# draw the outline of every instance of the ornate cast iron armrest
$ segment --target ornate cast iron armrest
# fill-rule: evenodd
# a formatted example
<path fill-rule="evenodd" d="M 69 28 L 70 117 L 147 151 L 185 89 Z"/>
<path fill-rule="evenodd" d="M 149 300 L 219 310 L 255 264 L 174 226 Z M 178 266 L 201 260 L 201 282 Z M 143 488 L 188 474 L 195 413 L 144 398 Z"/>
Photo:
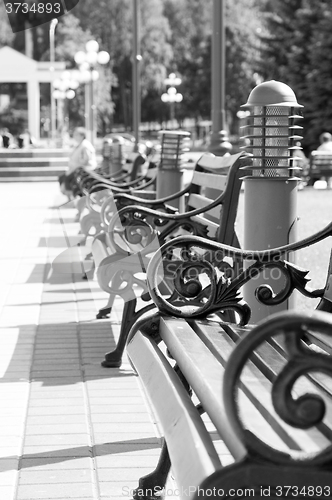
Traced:
<path fill-rule="evenodd" d="M 286 300 L 296 288 L 304 295 L 313 298 L 323 297 L 324 289 L 311 290 L 307 286 L 308 280 L 305 276 L 309 273 L 286 260 L 288 253 L 307 247 L 332 235 L 332 222 L 323 229 L 312 236 L 291 244 L 272 249 L 260 251 L 250 251 L 242 250 L 194 236 L 178 237 L 163 245 L 160 249 L 152 258 L 148 267 L 148 287 L 152 299 L 162 312 L 180 317 L 196 317 L 231 308 L 241 313 L 237 308 L 241 299 L 239 290 L 245 283 L 259 275 L 266 268 L 278 268 L 285 278 L 285 284 L 282 290 L 275 294 L 270 286 L 266 285 L 258 286 L 256 290 L 256 298 L 266 305 L 276 305 Z M 163 276 L 172 281 L 173 295 L 169 298 L 165 298 L 160 291 L 158 286 Z M 234 261 L 248 261 L 250 265 L 242 272 L 235 274 L 229 263 L 229 257 Z M 178 305 L 180 297 L 184 305 L 180 307 Z M 206 285 L 202 279 L 202 275 L 205 275 Z M 251 314 L 246 319 L 241 322 L 248 322 Z"/>
<path fill-rule="evenodd" d="M 304 432 L 316 426 L 316 432 L 324 426 L 328 427 L 328 407 L 322 391 L 317 392 L 309 380 L 319 384 L 317 373 L 327 378 L 332 376 L 332 368 L 331 359 L 326 352 L 317 352 L 309 346 L 306 341 L 308 332 L 322 334 L 331 340 L 332 330 L 332 314 L 316 311 L 310 314 L 291 312 L 277 313 L 262 321 L 237 343 L 228 360 L 224 374 L 223 399 L 227 418 L 234 433 L 248 451 L 248 455 L 265 464 L 272 463 L 285 468 L 299 465 L 304 466 L 304 474 L 314 468 L 314 474 L 324 470 L 329 474 L 332 458 L 332 449 L 331 438 L 326 446 L 316 437 L 317 448 L 311 453 L 283 453 L 266 443 L 263 433 L 248 431 L 239 393 L 245 370 L 259 362 L 260 346 L 273 345 L 281 347 L 286 362 L 280 365 L 272 377 L 271 395 L 274 412 L 280 420 L 293 428 L 293 433 L 300 429 L 305 440 Z M 307 382 L 302 391 L 295 385 L 304 376 Z M 330 378 L 325 382 L 330 384 Z"/>
<path fill-rule="evenodd" d="M 142 207 L 138 205 L 132 205 L 128 207 L 125 207 L 119 211 L 119 215 L 122 219 L 127 214 L 133 214 L 137 213 L 141 219 L 149 217 L 152 217 L 156 219 L 165 220 L 180 221 L 188 219 L 191 217 L 202 214 L 207 212 L 213 208 L 223 203 L 226 195 L 225 191 L 215 199 L 212 203 L 201 208 L 189 211 L 184 213 L 178 214 L 166 214 L 163 212 L 148 208 L 149 207 Z"/>
<path fill-rule="evenodd" d="M 204 207 L 181 214 L 163 212 L 144 207 L 133 205 L 120 209 L 117 214 L 113 209 L 114 214 L 110 220 L 107 229 L 110 240 L 112 241 L 111 246 L 119 251 L 123 250 L 114 239 L 113 234 L 122 235 L 122 239 L 126 240 L 129 246 L 132 244 L 140 244 L 144 238 L 150 242 L 158 235 L 160 246 L 164 243 L 166 238 L 172 234 L 179 227 L 184 226 L 195 235 L 206 237 L 206 227 L 198 222 L 192 219 L 192 217 L 206 212 L 210 209 L 222 203 L 226 195 L 224 191 L 214 202 Z"/>
<path fill-rule="evenodd" d="M 121 205 L 128 205 L 127 201 L 131 201 L 130 205 L 139 204 L 143 204 L 148 205 L 152 207 L 157 206 L 161 206 L 170 201 L 176 199 L 185 194 L 188 193 L 191 187 L 189 184 L 187 187 L 180 191 L 171 195 L 161 198 L 153 200 L 149 200 L 132 195 L 128 194 L 116 194 L 114 197 L 116 202 L 120 202 Z"/>
<path fill-rule="evenodd" d="M 95 212 L 100 214 L 100 208 L 106 199 L 111 196 L 111 189 L 103 183 L 96 183 L 89 189 L 89 193 L 86 197 L 86 205 L 90 212 Z M 96 209 L 96 206 L 98 206 L 99 210 Z"/>

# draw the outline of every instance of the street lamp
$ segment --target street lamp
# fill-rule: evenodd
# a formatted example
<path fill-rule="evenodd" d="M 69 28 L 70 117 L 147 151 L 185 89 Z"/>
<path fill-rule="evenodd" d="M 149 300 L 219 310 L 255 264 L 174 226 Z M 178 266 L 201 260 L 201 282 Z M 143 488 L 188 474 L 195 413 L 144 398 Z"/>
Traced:
<path fill-rule="evenodd" d="M 55 42 L 54 37 L 55 33 L 55 29 L 58 23 L 58 19 L 53 19 L 50 24 L 49 30 L 50 48 L 50 65 L 51 79 L 50 83 L 51 105 L 51 115 L 50 119 L 51 125 L 51 135 L 53 146 L 55 141 L 56 119 L 56 108 L 55 99 L 53 95 L 54 89 L 53 81 L 54 79 L 54 72 L 55 50 Z"/>
<path fill-rule="evenodd" d="M 58 113 L 57 115 L 58 121 L 58 125 L 60 132 L 60 138 L 63 132 L 63 124 L 68 121 L 67 114 L 64 110 L 65 103 L 67 99 L 72 100 L 75 96 L 75 91 L 78 87 L 79 83 L 76 72 L 72 71 L 64 71 L 59 79 L 54 80 L 53 85 L 55 90 L 53 92 L 52 97 L 58 102 L 57 109 Z"/>
<path fill-rule="evenodd" d="M 74 59 L 76 63 L 80 68 L 82 75 L 81 79 L 84 83 L 89 84 L 89 89 L 86 88 L 85 100 L 86 104 L 86 109 L 88 109 L 88 114 L 86 114 L 86 124 L 88 123 L 88 129 L 90 132 L 90 140 L 93 145 L 94 141 L 94 122 L 95 116 L 94 93 L 93 82 L 98 80 L 99 74 L 95 68 L 97 64 L 105 65 L 109 62 L 110 56 L 108 52 L 104 51 L 99 51 L 99 46 L 98 42 L 94 40 L 91 40 L 86 43 L 86 52 L 80 51 L 76 53 Z"/>
<path fill-rule="evenodd" d="M 226 55 L 225 32 L 225 0 L 213 0 L 213 15 L 212 38 L 211 78 L 211 115 L 212 125 L 210 151 L 217 155 L 223 155 L 227 153 L 232 149 L 232 145 L 228 140 L 226 128 L 225 93 L 225 63 Z"/>
<path fill-rule="evenodd" d="M 165 85 L 169 86 L 167 92 L 161 95 L 161 100 L 166 103 L 170 103 L 170 117 L 172 123 L 175 118 L 175 103 L 183 101 L 183 95 L 177 92 L 175 86 L 179 85 L 183 82 L 180 78 L 176 77 L 175 73 L 171 73 L 168 78 L 164 80 Z"/>

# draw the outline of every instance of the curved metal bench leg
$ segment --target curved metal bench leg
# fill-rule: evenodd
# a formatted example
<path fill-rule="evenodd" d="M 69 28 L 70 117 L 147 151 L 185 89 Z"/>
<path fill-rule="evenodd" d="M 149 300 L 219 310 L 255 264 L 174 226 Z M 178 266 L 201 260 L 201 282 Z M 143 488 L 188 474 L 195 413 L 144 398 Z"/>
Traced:
<path fill-rule="evenodd" d="M 115 292 L 114 294 L 110 294 L 108 302 L 106 306 L 100 309 L 97 315 L 96 314 L 96 319 L 100 319 L 108 317 L 108 316 L 111 312 L 114 302 L 116 296 Z M 115 277 L 114 280 L 114 284 L 115 288 L 120 287 L 121 283 L 121 281 L 120 277 Z"/>
<path fill-rule="evenodd" d="M 136 311 L 137 299 L 131 291 L 127 297 L 122 297 L 125 299 L 125 303 L 122 315 L 121 328 L 118 342 L 115 349 L 105 355 L 105 360 L 100 364 L 104 367 L 108 368 L 115 367 L 117 368 L 121 366 L 123 354 L 131 328 L 141 316 L 155 308 L 154 302 Z"/>
<path fill-rule="evenodd" d="M 160 495 L 165 487 L 165 486 L 170 469 L 171 465 L 170 459 L 165 439 L 163 441 L 161 452 L 157 465 L 154 471 L 144 476 L 139 479 L 139 484 L 138 488 L 134 491 L 133 498 L 136 500 L 150 500 L 161 499 Z"/>
<path fill-rule="evenodd" d="M 116 296 L 117 295 L 113 294 L 111 295 L 110 296 L 107 305 L 99 310 L 96 316 L 96 320 L 97 319 L 107 318 L 108 316 L 111 312 L 114 302 Z"/>
<path fill-rule="evenodd" d="M 120 367 L 122 363 L 122 358 L 129 332 L 132 325 L 136 318 L 136 315 L 135 311 L 137 302 L 136 298 L 130 300 L 125 302 L 122 317 L 121 327 L 119 339 L 116 348 L 112 351 L 105 354 L 105 360 L 100 364 L 104 367 L 110 368 L 111 367 Z"/>

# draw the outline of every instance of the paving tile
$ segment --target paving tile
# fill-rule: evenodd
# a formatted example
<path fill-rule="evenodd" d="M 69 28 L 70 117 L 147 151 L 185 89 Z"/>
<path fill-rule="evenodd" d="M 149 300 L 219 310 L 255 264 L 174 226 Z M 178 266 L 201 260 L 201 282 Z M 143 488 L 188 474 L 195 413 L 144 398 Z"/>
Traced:
<path fill-rule="evenodd" d="M 50 425 L 46 424 L 42 424 L 41 422 L 36 425 L 29 425 L 26 430 L 26 436 L 34 436 L 38 435 L 40 436 L 45 435 L 49 435 L 51 436 L 59 434 L 72 434 L 70 435 L 78 434 L 82 434 L 88 432 L 87 423 L 70 423 L 72 424 L 66 423 L 54 423 Z"/>
<path fill-rule="evenodd" d="M 29 404 L 29 408 L 36 407 L 54 407 L 52 406 L 64 408 L 65 407 L 75 406 L 79 406 L 79 401 L 78 403 L 77 398 L 73 398 L 67 397 L 65 398 L 47 399 L 47 403 L 42 397 L 41 399 L 37 398 L 33 398 L 31 399 Z"/>
<path fill-rule="evenodd" d="M 97 474 L 99 482 L 122 482 L 126 485 L 126 481 L 131 479 L 134 480 L 138 480 L 142 476 L 148 474 L 154 469 L 145 465 L 141 467 L 133 466 L 129 468 L 124 467 L 120 468 L 120 467 L 108 469 L 100 468 L 97 470 Z"/>
<path fill-rule="evenodd" d="M 106 468 L 107 470 L 115 468 L 118 468 L 126 470 L 132 468 L 149 467 L 151 472 L 157 463 L 160 453 L 160 448 L 152 448 L 145 450 L 140 450 L 133 452 L 118 453 L 111 455 L 97 456 L 96 459 L 97 468 L 100 469 Z"/>
<path fill-rule="evenodd" d="M 106 500 L 110 500 L 116 498 L 122 498 L 122 500 L 128 499 L 132 499 L 134 490 L 138 488 L 138 481 L 132 480 L 133 481 L 117 482 L 119 483 L 113 482 L 99 482 L 99 484 L 101 499 Z"/>
<path fill-rule="evenodd" d="M 21 470 L 19 474 L 19 485 L 27 484 L 31 484 L 40 485 L 44 484 L 65 483 L 84 483 L 93 481 L 93 472 L 91 468 L 83 468 L 79 469 L 61 469 L 37 470 L 28 470 L 30 469 Z"/>
<path fill-rule="evenodd" d="M 9 500 L 9 499 L 13 498 L 15 490 L 15 486 L 14 484 L 12 485 L 0 485 L 0 498 L 3 499 Z"/>
<path fill-rule="evenodd" d="M 1 443 L 0 452 L 0 459 L 10 460 L 13 459 L 18 459 L 20 455 L 21 451 L 21 442 L 20 442 L 15 445 L 11 444 L 7 445 Z"/>
<path fill-rule="evenodd" d="M 71 458 L 82 457 L 92 457 L 91 447 L 82 445 L 83 446 L 68 445 L 61 447 L 58 445 L 52 445 L 48 444 L 46 445 L 34 445 L 24 446 L 23 452 L 23 456 L 26 458 L 48 457 L 52 458 L 57 457 L 67 457 Z"/>
<path fill-rule="evenodd" d="M 29 426 L 50 425 L 59 424 L 87 424 L 87 416 L 84 414 L 77 414 L 75 415 L 43 415 L 35 416 L 29 415 L 26 421 L 27 429 L 29 429 Z"/>
<path fill-rule="evenodd" d="M 0 474 L 0 486 L 13 486 L 16 484 L 17 474 L 17 469 L 13 469 L 11 470 L 1 471 Z"/>
<path fill-rule="evenodd" d="M 85 483 L 76 483 L 72 484 L 68 483 L 46 484 L 36 484 L 32 485 L 28 484 L 19 485 L 17 493 L 17 500 L 28 500 L 32 499 L 37 500 L 42 499 L 53 500 L 61 498 L 71 499 L 76 498 L 76 499 L 91 498 L 94 494 L 93 485 L 87 482 Z"/>
<path fill-rule="evenodd" d="M 14 458 L 0 458 L 0 472 L 2 473 L 8 471 L 16 471 L 18 468 L 19 461 L 18 457 Z M 1 484 L 2 484 L 1 480 L 0 483 Z"/>
<path fill-rule="evenodd" d="M 51 415 L 85 415 L 86 409 L 83 405 L 79 405 L 74 405 L 65 407 L 61 406 L 39 406 L 29 407 L 28 412 L 28 416 Z"/>
<path fill-rule="evenodd" d="M 59 445 L 63 446 L 74 445 L 89 445 L 89 438 L 87 433 L 79 433 L 75 434 L 65 433 L 60 434 L 32 435 L 26 435 L 24 443 L 26 447 L 30 446 L 49 445 L 54 446 Z"/>
<path fill-rule="evenodd" d="M 131 434 L 139 431 L 140 434 L 154 435 L 154 430 L 153 426 L 151 422 L 143 423 L 145 422 L 124 422 L 126 423 L 118 422 L 113 422 L 111 423 L 93 423 L 93 427 L 94 433 L 96 437 L 102 434 L 112 433 L 119 433 L 119 435 Z"/>
<path fill-rule="evenodd" d="M 91 415 L 91 419 L 94 429 L 96 424 L 107 423 L 123 423 L 127 422 L 139 424 L 144 423 L 151 423 L 150 417 L 147 412 L 137 413 L 127 413 L 121 412 L 123 413 L 117 413 L 95 414 Z"/>
<path fill-rule="evenodd" d="M 91 458 L 84 457 L 82 458 L 65 457 L 56 457 L 22 458 L 20 462 L 20 467 L 21 471 L 27 470 L 31 471 L 46 470 L 55 470 L 64 469 L 69 471 L 74 470 L 81 469 L 85 469 L 89 470 L 93 468 L 93 463 Z"/>
<path fill-rule="evenodd" d="M 110 404 L 108 400 L 107 404 L 90 404 L 90 410 L 92 414 L 96 414 L 123 413 L 146 413 L 147 410 L 145 404 L 141 403 L 142 404 L 133 404 L 129 403 L 124 406 L 114 404 Z"/>

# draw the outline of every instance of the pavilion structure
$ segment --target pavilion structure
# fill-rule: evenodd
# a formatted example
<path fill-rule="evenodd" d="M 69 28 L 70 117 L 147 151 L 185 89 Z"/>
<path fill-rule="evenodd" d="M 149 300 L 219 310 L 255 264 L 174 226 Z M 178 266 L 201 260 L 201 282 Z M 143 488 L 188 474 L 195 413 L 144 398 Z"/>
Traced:
<path fill-rule="evenodd" d="M 28 117 L 28 128 L 33 137 L 39 140 L 40 134 L 40 83 L 50 83 L 52 80 L 60 77 L 66 66 L 65 62 L 56 62 L 52 63 L 48 61 L 37 61 L 7 46 L 0 48 L 0 83 L 27 83 Z"/>

